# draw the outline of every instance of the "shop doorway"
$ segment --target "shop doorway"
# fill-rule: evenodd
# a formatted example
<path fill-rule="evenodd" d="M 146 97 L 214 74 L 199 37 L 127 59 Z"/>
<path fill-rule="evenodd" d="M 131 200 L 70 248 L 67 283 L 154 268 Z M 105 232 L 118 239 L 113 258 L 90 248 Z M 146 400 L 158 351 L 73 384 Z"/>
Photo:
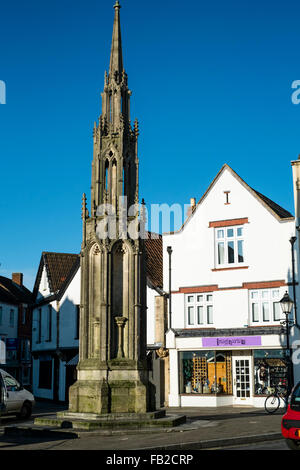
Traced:
<path fill-rule="evenodd" d="M 233 386 L 234 400 L 234 404 L 239 405 L 250 405 L 252 401 L 251 394 L 251 372 L 250 368 L 251 364 L 251 358 L 246 356 L 235 356 L 233 359 Z"/>

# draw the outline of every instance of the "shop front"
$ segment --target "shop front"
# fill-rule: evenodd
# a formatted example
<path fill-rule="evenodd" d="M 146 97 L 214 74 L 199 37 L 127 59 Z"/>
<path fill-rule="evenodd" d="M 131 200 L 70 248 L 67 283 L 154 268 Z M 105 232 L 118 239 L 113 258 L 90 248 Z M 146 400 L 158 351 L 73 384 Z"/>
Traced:
<path fill-rule="evenodd" d="M 174 343 L 179 347 L 170 349 L 170 406 L 206 406 L 243 405 L 263 407 L 266 396 L 274 391 L 275 386 L 279 384 L 286 385 L 287 371 L 284 346 L 281 344 L 279 336 L 272 336 L 207 337 L 197 338 L 174 338 Z M 188 349 L 188 345 L 194 346 Z"/>

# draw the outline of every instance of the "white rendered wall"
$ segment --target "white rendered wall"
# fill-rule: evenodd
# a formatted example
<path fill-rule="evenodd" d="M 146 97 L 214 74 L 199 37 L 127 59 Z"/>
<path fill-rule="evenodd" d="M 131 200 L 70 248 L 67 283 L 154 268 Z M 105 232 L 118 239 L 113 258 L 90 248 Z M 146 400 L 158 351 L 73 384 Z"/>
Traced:
<path fill-rule="evenodd" d="M 284 222 L 277 220 L 232 174 L 226 167 L 221 175 L 181 232 L 163 236 L 164 276 L 164 287 L 168 286 L 168 255 L 166 251 L 166 246 L 172 246 L 172 291 L 178 291 L 180 287 L 216 285 L 220 288 L 242 287 L 243 282 L 259 282 L 277 280 L 291 281 L 291 248 L 289 240 L 294 233 L 294 220 Z M 217 267 L 215 263 L 215 228 L 209 228 L 209 222 L 242 218 L 248 218 L 249 223 L 244 224 L 244 252 L 246 269 L 211 271 Z M 243 327 L 248 321 L 248 289 L 235 290 L 213 291 L 214 301 L 214 327 Z M 184 328 L 184 294 L 173 294 L 172 299 L 173 320 L 171 325 L 175 328 Z M 224 191 L 230 191 L 230 205 L 225 205 Z M 284 286 L 280 289 L 283 295 L 288 286 Z"/>
<path fill-rule="evenodd" d="M 67 288 L 65 293 L 60 301 L 60 311 L 59 318 L 60 316 L 59 335 L 59 347 L 70 347 L 75 348 L 79 346 L 79 341 L 76 337 L 76 324 L 77 312 L 76 305 L 80 305 L 80 270 L 79 268 L 74 277 Z"/>
<path fill-rule="evenodd" d="M 154 344 L 155 342 L 155 297 L 158 295 L 156 290 L 151 288 L 147 285 L 147 309 L 146 313 L 147 317 L 147 344 Z"/>
<path fill-rule="evenodd" d="M 32 329 L 32 351 L 44 351 L 54 349 L 56 349 L 57 318 L 57 303 L 58 302 L 54 301 L 49 304 L 44 305 L 33 310 Z M 48 306 L 51 305 L 52 309 L 52 318 L 51 337 L 51 341 L 48 341 Z M 41 309 L 41 342 L 38 342 L 38 329 L 39 308 Z"/>

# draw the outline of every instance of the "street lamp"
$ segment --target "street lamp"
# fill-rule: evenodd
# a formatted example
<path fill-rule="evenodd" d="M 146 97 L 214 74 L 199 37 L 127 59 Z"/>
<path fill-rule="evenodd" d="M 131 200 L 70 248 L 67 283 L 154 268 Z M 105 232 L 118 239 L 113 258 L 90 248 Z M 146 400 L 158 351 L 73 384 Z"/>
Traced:
<path fill-rule="evenodd" d="M 280 301 L 282 311 L 285 316 L 285 320 L 280 323 L 286 327 L 286 349 L 287 371 L 287 380 L 288 384 L 287 389 L 288 395 L 293 385 L 293 369 L 291 368 L 290 347 L 289 337 L 290 331 L 290 327 L 295 323 L 288 318 L 290 314 L 294 304 L 293 300 L 289 296 L 287 290 L 283 297 Z"/>
<path fill-rule="evenodd" d="M 294 245 L 297 240 L 297 238 L 296 236 L 292 236 L 289 241 L 290 241 L 291 247 L 292 267 L 292 279 L 293 293 L 294 309 L 294 313 L 295 323 L 297 327 L 298 325 L 297 312 L 296 291 L 295 270 L 295 262 Z"/>

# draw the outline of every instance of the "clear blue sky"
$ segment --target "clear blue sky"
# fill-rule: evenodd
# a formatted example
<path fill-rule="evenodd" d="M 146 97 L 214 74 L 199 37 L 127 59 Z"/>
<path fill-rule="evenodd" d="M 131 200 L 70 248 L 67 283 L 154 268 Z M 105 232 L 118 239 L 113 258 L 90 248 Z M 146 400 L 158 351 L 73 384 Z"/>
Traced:
<path fill-rule="evenodd" d="M 300 5 L 298 1 L 228 0 L 185 2 L 177 0 L 123 0 L 121 12 L 124 62 L 133 94 L 132 119 L 139 118 L 140 195 L 148 203 L 188 203 L 191 196 L 199 199 L 224 163 L 228 163 L 248 184 L 293 213 L 291 160 L 297 159 L 300 149 L 300 107 L 291 103 L 291 83 L 300 78 L 300 36 L 299 27 Z M 115 0 L 16 0 L 12 2 L 1 2 L 0 23 L 0 79 L 7 83 L 7 105 L 0 105 L 0 132 L 1 184 L 0 189 L 1 229 L 0 274 L 10 276 L 12 271 L 25 272 L 25 285 L 32 287 L 42 251 L 79 252 L 81 241 L 81 197 L 83 192 L 90 193 L 93 122 L 100 116 L 100 93 L 103 88 L 104 69 L 108 69 Z"/>

